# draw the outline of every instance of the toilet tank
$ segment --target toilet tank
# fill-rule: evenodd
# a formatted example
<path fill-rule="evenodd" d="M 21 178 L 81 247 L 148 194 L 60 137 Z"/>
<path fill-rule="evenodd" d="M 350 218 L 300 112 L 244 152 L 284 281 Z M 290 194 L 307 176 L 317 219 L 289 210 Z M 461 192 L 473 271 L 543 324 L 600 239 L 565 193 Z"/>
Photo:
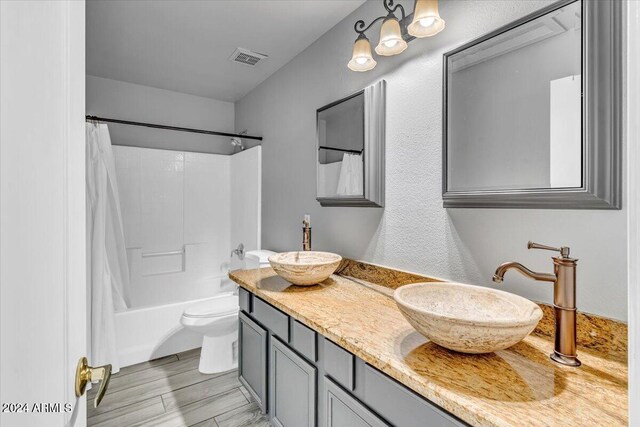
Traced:
<path fill-rule="evenodd" d="M 244 260 L 244 269 L 253 269 L 265 267 L 269 267 L 270 265 L 268 259 L 269 256 L 276 254 L 277 253 L 272 251 L 266 250 L 253 250 L 246 252 Z"/>

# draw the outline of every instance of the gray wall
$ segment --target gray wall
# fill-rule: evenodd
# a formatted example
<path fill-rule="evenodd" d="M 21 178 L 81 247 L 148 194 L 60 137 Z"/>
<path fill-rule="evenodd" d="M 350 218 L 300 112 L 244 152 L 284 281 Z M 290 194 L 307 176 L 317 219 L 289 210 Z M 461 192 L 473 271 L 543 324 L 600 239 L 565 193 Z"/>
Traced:
<path fill-rule="evenodd" d="M 581 73 L 581 46 L 579 34 L 569 31 L 453 73 L 450 79 L 449 92 L 449 190 L 525 188 L 546 188 L 550 186 L 550 81 Z M 576 106 L 581 101 L 576 98 Z"/>
<path fill-rule="evenodd" d="M 346 68 L 355 34 L 352 23 L 361 18 L 367 21 L 383 12 L 380 1 L 367 2 L 236 104 L 236 129 L 249 128 L 265 137 L 263 148 L 263 200 L 262 247 L 282 251 L 301 248 L 301 222 L 305 213 L 312 215 L 314 249 L 334 251 L 346 256 L 449 279 L 505 289 L 536 300 L 552 302 L 552 285 L 535 282 L 509 272 L 503 285 L 494 285 L 490 279 L 499 262 L 519 260 L 532 269 L 551 271 L 551 253 L 525 249 L 528 239 L 554 245 L 568 245 L 579 260 L 578 281 L 578 306 L 581 310 L 626 320 L 626 211 L 443 209 L 441 195 L 441 107 L 442 53 L 545 5 L 547 1 L 441 1 L 440 11 L 448 26 L 436 37 L 411 42 L 407 51 L 395 58 L 378 58 L 378 66 L 369 73 L 355 73 Z M 384 209 L 366 208 L 323 208 L 315 201 L 315 113 L 318 108 L 366 86 L 381 78 L 387 79 L 386 168 L 386 205 Z"/>
<path fill-rule="evenodd" d="M 125 120 L 227 132 L 234 132 L 234 104 L 232 103 L 165 90 L 86 75 L 86 114 Z M 233 150 L 228 137 L 214 136 L 113 124 L 109 124 L 112 142 L 119 145 L 221 154 L 231 154 Z"/>

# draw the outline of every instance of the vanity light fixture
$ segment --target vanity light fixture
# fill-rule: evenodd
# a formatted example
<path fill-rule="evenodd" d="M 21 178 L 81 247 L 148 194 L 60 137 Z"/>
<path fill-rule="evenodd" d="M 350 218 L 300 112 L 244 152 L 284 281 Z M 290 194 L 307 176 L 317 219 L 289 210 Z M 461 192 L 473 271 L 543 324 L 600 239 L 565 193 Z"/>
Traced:
<path fill-rule="evenodd" d="M 352 57 L 348 64 L 349 69 L 360 72 L 368 71 L 374 68 L 377 63 L 373 58 L 370 42 L 365 33 L 378 21 L 383 20 L 378 44 L 374 50 L 379 56 L 390 56 L 402 53 L 408 46 L 408 42 L 415 38 L 427 37 L 435 35 L 444 29 L 445 21 L 439 16 L 438 7 L 438 0 L 416 0 L 414 8 L 413 18 L 407 27 L 406 21 L 410 18 L 405 15 L 405 10 L 401 4 L 394 5 L 394 0 L 383 0 L 383 5 L 387 12 L 387 15 L 376 18 L 367 27 L 363 20 L 358 20 L 354 26 L 354 30 L 358 33 L 353 49 Z M 401 14 L 400 20 L 395 16 L 398 9 Z"/>
<path fill-rule="evenodd" d="M 440 17 L 438 7 L 438 0 L 416 0 L 412 22 L 408 25 L 407 30 L 410 35 L 419 38 L 434 36 L 445 28 L 445 21 Z"/>
<path fill-rule="evenodd" d="M 364 72 L 373 69 L 377 63 L 372 56 L 370 43 L 367 37 L 362 33 L 360 33 L 353 47 L 352 59 L 348 62 L 348 68 L 354 71 Z"/>
<path fill-rule="evenodd" d="M 375 51 L 378 55 L 385 56 L 390 56 L 398 54 L 404 51 L 408 47 L 407 42 L 403 39 L 400 24 L 396 17 L 391 12 L 384 20 L 381 28 L 379 44 L 376 46 Z"/>

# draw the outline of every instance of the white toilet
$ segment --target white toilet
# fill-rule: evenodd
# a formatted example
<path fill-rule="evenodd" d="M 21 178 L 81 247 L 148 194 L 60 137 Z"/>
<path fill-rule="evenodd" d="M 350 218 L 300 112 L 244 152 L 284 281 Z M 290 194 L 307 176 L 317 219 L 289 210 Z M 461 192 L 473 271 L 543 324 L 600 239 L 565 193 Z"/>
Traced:
<path fill-rule="evenodd" d="M 209 374 L 227 371 L 237 367 L 238 314 L 239 310 L 239 302 L 237 293 L 225 293 L 214 298 L 188 307 L 184 312 L 181 318 L 181 324 L 186 328 L 203 335 L 203 340 L 199 365 L 199 372 Z M 265 250 L 247 251 L 244 257 L 243 269 L 261 268 L 269 265 L 267 258 L 275 252 Z"/>
<path fill-rule="evenodd" d="M 276 254 L 277 253 L 269 250 L 255 250 L 251 251 L 247 251 L 244 258 L 244 265 L 243 269 L 253 269 L 265 267 L 269 267 L 270 265 L 268 260 L 269 256 Z"/>

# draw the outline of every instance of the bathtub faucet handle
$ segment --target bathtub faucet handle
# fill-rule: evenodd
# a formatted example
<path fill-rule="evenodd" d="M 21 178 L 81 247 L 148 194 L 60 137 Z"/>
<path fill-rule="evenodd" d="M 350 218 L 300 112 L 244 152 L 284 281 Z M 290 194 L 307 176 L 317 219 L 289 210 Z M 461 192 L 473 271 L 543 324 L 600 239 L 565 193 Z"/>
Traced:
<path fill-rule="evenodd" d="M 237 255 L 240 260 L 243 260 L 244 258 L 245 253 L 244 251 L 244 247 L 243 243 L 240 243 L 237 248 L 231 251 L 230 257 L 232 258 L 234 254 Z"/>

